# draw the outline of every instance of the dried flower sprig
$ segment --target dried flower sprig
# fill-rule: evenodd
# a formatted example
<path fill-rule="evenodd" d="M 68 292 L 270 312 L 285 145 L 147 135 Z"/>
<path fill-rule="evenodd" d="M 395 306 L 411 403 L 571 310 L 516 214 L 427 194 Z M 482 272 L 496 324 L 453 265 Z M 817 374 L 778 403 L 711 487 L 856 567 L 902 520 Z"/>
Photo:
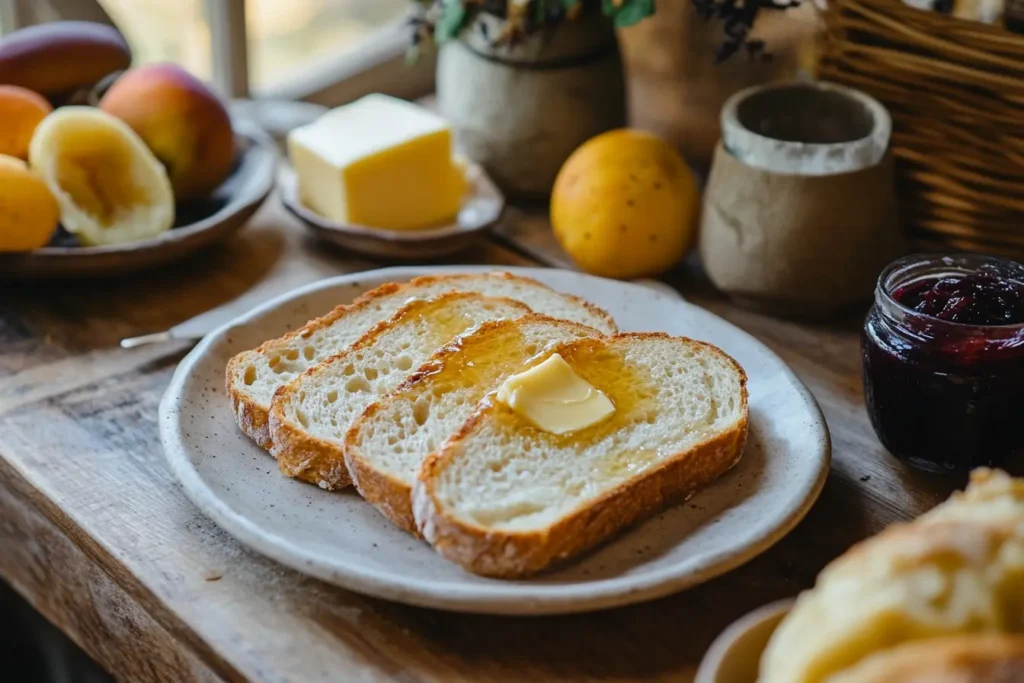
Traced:
<path fill-rule="evenodd" d="M 750 59 L 771 60 L 771 54 L 766 52 L 763 41 L 749 38 L 749 34 L 761 10 L 784 10 L 794 8 L 801 4 L 801 0 L 692 0 L 698 15 L 706 21 L 721 21 L 724 25 L 725 40 L 716 49 L 715 59 L 717 63 L 723 62 L 744 48 Z"/>
<path fill-rule="evenodd" d="M 415 0 L 421 9 L 412 19 L 414 45 L 430 42 L 442 43 L 457 37 L 478 13 L 486 13 L 505 19 L 498 35 L 485 36 L 496 44 L 516 44 L 533 31 L 577 19 L 587 6 L 597 7 L 619 27 L 630 26 L 653 14 L 655 10 L 655 0 Z"/>
<path fill-rule="evenodd" d="M 483 36 L 495 44 L 511 45 L 518 43 L 533 31 L 575 19 L 588 7 L 598 8 L 619 27 L 631 26 L 655 13 L 655 0 L 415 0 L 421 9 L 412 19 L 414 52 L 423 43 L 443 43 L 458 36 L 479 13 L 486 13 L 504 19 L 498 33 Z M 691 0 L 698 14 L 706 21 L 721 21 L 724 25 L 725 40 L 716 48 L 715 62 L 723 62 L 742 50 L 752 59 L 771 60 L 771 54 L 766 51 L 763 41 L 749 38 L 749 34 L 761 10 L 785 10 L 799 6 L 803 0 Z M 480 31 L 487 31 L 487 24 L 479 23 Z"/>

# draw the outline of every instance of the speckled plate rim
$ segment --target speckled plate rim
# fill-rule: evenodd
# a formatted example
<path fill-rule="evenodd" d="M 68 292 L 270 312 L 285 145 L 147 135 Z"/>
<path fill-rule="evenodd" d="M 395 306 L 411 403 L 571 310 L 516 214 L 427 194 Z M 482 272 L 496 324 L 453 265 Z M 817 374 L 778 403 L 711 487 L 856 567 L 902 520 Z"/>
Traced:
<path fill-rule="evenodd" d="M 788 534 L 805 516 L 819 496 L 829 471 L 831 458 L 831 440 L 825 420 L 813 395 L 780 358 L 754 337 L 708 311 L 642 285 L 620 282 L 614 284 L 627 288 L 637 288 L 689 309 L 689 313 L 716 326 L 722 325 L 775 360 L 814 421 L 807 428 L 813 430 L 821 449 L 806 460 L 813 471 L 790 509 L 762 534 L 706 556 L 698 567 L 669 567 L 642 576 L 616 577 L 587 582 L 531 585 L 528 597 L 518 590 L 500 591 L 483 589 L 478 585 L 425 580 L 399 574 L 398 578 L 367 570 L 349 561 L 324 564 L 322 556 L 277 534 L 270 533 L 226 504 L 206 483 L 191 462 L 180 419 L 182 391 L 191 372 L 203 356 L 233 328 L 251 323 L 269 311 L 289 304 L 313 292 L 355 281 L 405 281 L 420 275 L 494 271 L 494 266 L 442 266 L 434 267 L 393 267 L 330 278 L 297 289 L 274 299 L 210 333 L 180 362 L 159 405 L 159 433 L 170 470 L 180 483 L 187 497 L 208 517 L 244 545 L 288 567 L 355 592 L 407 604 L 461 612 L 518 615 L 558 614 L 593 611 L 655 599 L 699 584 L 727 572 L 758 556 Z M 553 269 L 508 267 L 501 270 L 541 279 Z M 594 276 L 559 271 L 586 280 L 605 280 Z"/>

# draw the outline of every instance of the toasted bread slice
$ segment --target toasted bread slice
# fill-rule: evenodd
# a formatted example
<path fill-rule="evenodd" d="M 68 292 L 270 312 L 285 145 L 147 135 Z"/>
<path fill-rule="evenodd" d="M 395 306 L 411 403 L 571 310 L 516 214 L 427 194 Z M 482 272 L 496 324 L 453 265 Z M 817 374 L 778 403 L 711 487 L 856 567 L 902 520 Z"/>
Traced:
<path fill-rule="evenodd" d="M 516 318 L 532 313 L 528 306 L 514 299 L 489 297 L 469 292 L 449 292 L 429 300 L 415 300 L 404 307 L 389 320 L 381 323 L 346 350 L 304 373 L 275 393 L 270 414 L 272 449 L 284 474 L 332 490 L 348 486 L 351 481 L 344 459 L 344 438 L 350 426 L 366 407 L 395 389 L 439 348 L 480 323 L 505 318 Z"/>
<path fill-rule="evenodd" d="M 345 461 L 354 484 L 361 495 L 389 519 L 405 530 L 416 533 L 411 504 L 411 489 L 424 458 L 438 447 L 465 422 L 478 402 L 511 374 L 521 371 L 536 356 L 546 357 L 548 349 L 560 343 L 590 336 L 602 336 L 597 330 L 575 323 L 535 314 L 512 320 L 491 321 L 440 349 L 394 392 L 368 407 L 347 433 L 345 444 Z"/>
<path fill-rule="evenodd" d="M 748 416 L 745 374 L 735 361 L 715 347 L 700 342 L 658 334 L 623 334 L 612 337 L 577 340 L 555 348 L 579 376 L 610 397 L 616 411 L 604 421 L 573 433 L 558 435 L 540 430 L 489 395 L 456 434 L 426 459 L 414 486 L 413 507 L 418 530 L 442 555 L 475 573 L 500 577 L 529 575 L 591 547 L 625 527 L 685 497 L 737 464 L 746 438 Z"/>
<path fill-rule="evenodd" d="M 387 320 L 412 299 L 428 299 L 449 291 L 473 291 L 487 296 L 508 297 L 524 302 L 537 312 L 582 323 L 609 334 L 616 331 L 615 323 L 606 312 L 577 297 L 558 292 L 532 279 L 503 272 L 418 277 L 405 284 L 388 283 L 368 292 L 351 304 L 339 306 L 327 314 L 280 338 L 268 341 L 257 348 L 238 354 L 228 362 L 226 373 L 226 387 L 240 429 L 261 446 L 268 449 L 271 445 L 268 418 L 274 392 L 307 370 L 348 347 L 380 322 Z"/>

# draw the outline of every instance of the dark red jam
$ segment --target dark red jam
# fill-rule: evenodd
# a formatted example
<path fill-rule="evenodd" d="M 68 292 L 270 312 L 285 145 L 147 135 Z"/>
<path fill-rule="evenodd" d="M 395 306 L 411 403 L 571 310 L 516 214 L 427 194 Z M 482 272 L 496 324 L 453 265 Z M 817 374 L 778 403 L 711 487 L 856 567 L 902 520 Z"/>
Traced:
<path fill-rule="evenodd" d="M 925 255 L 908 257 L 889 266 L 879 279 L 875 303 L 865 323 L 862 352 L 864 389 L 868 412 L 878 437 L 892 454 L 918 468 L 941 472 L 962 472 L 981 465 L 1018 468 L 1024 457 L 1024 266 L 1007 260 L 971 255 Z"/>

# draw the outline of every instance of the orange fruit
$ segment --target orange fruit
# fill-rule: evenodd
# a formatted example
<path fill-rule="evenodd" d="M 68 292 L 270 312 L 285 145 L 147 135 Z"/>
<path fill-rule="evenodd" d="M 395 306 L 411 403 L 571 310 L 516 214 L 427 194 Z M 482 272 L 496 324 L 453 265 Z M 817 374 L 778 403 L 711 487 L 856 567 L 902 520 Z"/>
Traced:
<path fill-rule="evenodd" d="M 584 143 L 567 160 L 557 176 L 552 195 L 550 215 L 555 237 L 578 266 L 586 272 L 607 277 L 630 278 L 659 274 L 682 259 L 695 234 L 699 197 L 695 179 L 679 153 L 668 143 L 655 135 L 637 130 L 619 129 L 601 134 Z"/>
<path fill-rule="evenodd" d="M 9 85 L 0 85 L 0 120 L 3 124 L 0 128 L 0 153 L 27 160 L 29 144 L 36 127 L 52 110 L 50 103 L 39 94 L 22 87 Z"/>
<path fill-rule="evenodd" d="M 46 245 L 57 227 L 60 212 L 58 204 L 44 182 L 29 170 L 25 162 L 15 157 L 0 154 L 0 252 L 13 252 L 30 251 Z"/>

